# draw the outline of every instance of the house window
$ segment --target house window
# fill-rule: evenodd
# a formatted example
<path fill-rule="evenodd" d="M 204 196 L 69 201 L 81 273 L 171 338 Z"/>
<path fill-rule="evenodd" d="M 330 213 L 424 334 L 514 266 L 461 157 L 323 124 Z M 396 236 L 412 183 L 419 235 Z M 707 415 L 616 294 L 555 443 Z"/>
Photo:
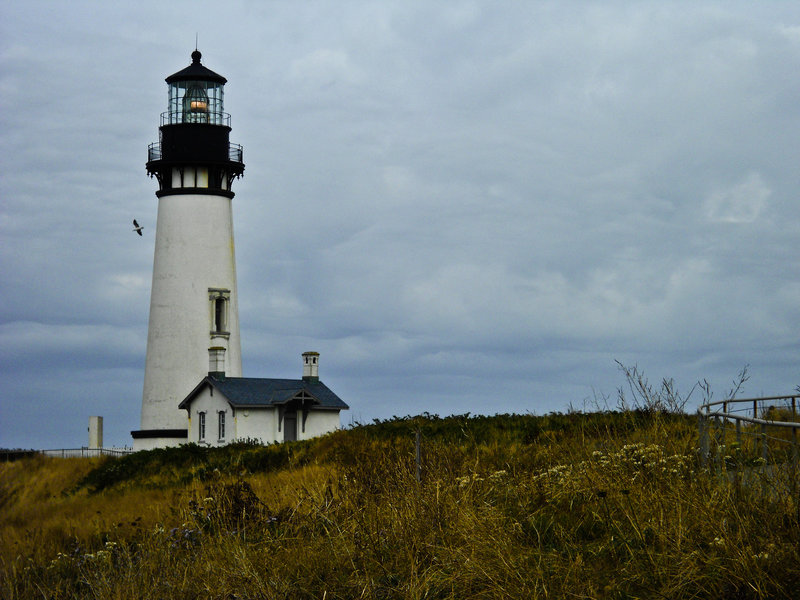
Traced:
<path fill-rule="evenodd" d="M 218 440 L 225 440 L 225 412 L 221 410 L 218 414 Z"/>
<path fill-rule="evenodd" d="M 198 440 L 204 440 L 206 433 L 206 416 L 205 412 L 198 412 Z"/>
<path fill-rule="evenodd" d="M 209 288 L 210 314 L 211 335 L 216 335 L 229 336 L 228 326 L 229 327 L 228 319 L 229 315 L 230 294 L 230 290 L 225 289 Z"/>

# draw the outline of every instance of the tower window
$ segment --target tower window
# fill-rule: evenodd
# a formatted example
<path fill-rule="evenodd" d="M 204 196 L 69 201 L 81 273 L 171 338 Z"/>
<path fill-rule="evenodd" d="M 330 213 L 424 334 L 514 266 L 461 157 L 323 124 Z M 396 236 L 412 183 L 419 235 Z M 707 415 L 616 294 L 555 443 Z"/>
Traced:
<path fill-rule="evenodd" d="M 210 332 L 212 336 L 217 335 L 228 336 L 229 318 L 230 290 L 211 288 L 209 290 L 210 312 Z"/>
<path fill-rule="evenodd" d="M 215 301 L 215 331 L 225 331 L 225 307 L 226 303 L 224 298 L 217 298 Z"/>

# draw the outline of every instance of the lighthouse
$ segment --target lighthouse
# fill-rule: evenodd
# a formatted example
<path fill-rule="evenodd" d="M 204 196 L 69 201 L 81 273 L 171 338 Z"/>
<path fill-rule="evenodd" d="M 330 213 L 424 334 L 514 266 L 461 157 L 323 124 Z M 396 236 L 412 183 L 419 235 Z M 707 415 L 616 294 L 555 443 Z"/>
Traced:
<path fill-rule="evenodd" d="M 187 413 L 178 406 L 204 376 L 212 372 L 219 377 L 241 377 L 241 353 L 232 213 L 233 183 L 244 171 L 242 146 L 230 143 L 230 115 L 224 111 L 223 98 L 225 78 L 202 65 L 200 51 L 194 50 L 190 66 L 166 78 L 168 86 L 168 110 L 160 115 L 159 140 L 148 147 L 147 173 L 158 181 L 158 206 L 140 430 L 132 431 L 135 451 L 187 443 L 188 428 Z"/>

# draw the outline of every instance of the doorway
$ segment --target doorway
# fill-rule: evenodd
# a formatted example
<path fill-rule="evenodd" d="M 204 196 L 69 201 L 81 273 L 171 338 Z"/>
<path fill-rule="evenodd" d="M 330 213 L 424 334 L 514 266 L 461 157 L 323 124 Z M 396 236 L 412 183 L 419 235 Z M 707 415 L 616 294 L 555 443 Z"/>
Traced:
<path fill-rule="evenodd" d="M 292 410 L 284 413 L 283 419 L 284 441 L 297 441 L 297 410 Z"/>

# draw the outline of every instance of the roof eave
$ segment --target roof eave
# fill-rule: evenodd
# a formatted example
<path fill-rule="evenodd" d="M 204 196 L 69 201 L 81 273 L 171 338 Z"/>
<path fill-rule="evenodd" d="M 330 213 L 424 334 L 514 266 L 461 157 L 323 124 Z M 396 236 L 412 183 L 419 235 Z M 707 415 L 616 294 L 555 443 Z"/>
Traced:
<path fill-rule="evenodd" d="M 200 392 L 206 384 L 210 387 L 216 387 L 214 384 L 214 378 L 207 376 L 180 402 L 178 406 L 179 409 L 184 409 L 188 410 L 192 402 Z"/>
<path fill-rule="evenodd" d="M 198 80 L 205 81 L 212 81 L 223 85 L 227 82 L 226 78 L 199 64 L 193 64 L 169 76 L 164 80 L 169 83 L 180 81 Z"/>

